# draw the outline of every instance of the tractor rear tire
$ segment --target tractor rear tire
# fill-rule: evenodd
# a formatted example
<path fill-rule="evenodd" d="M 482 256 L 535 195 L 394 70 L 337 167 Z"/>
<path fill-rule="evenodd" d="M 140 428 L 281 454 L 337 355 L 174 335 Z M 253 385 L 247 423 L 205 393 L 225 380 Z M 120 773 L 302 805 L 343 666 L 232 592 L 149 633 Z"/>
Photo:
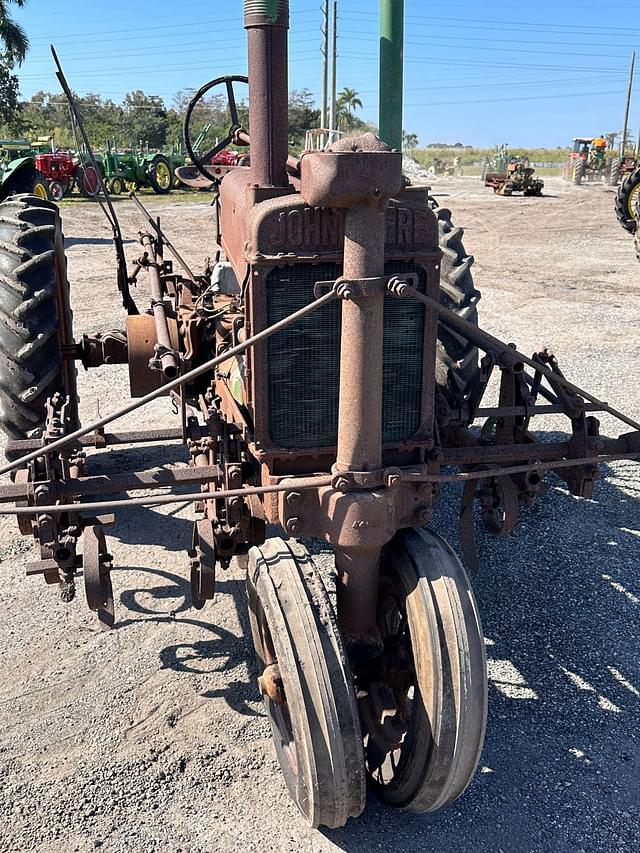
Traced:
<path fill-rule="evenodd" d="M 579 159 L 574 160 L 572 168 L 571 175 L 572 182 L 576 185 L 580 185 L 585 177 L 586 171 L 586 162 L 581 158 L 577 158 Z"/>
<path fill-rule="evenodd" d="M 62 353 L 64 329 L 70 335 L 72 316 L 69 303 L 60 221 L 56 205 L 33 196 L 14 196 L 0 204 L 0 428 L 12 439 L 24 439 L 38 433 L 45 421 L 45 403 L 54 393 L 72 394 L 75 408 L 75 371 L 73 375 L 73 388 L 67 388 Z M 61 300 L 66 315 L 61 323 L 59 304 Z M 64 281 L 59 286 L 60 271 L 64 271 Z"/>
<path fill-rule="evenodd" d="M 8 181 L 3 191 L 3 198 L 7 198 L 12 195 L 19 194 L 31 194 L 42 200 L 49 200 L 49 194 L 48 183 L 42 174 L 32 166 L 24 166 L 17 171 Z"/>
<path fill-rule="evenodd" d="M 611 186 L 617 186 L 620 182 L 622 161 L 619 157 L 611 158 L 607 175 L 607 183 Z"/>
<path fill-rule="evenodd" d="M 437 211 L 439 231 L 439 244 L 443 253 L 440 274 L 440 303 L 464 319 L 478 325 L 477 305 L 481 293 L 475 288 L 471 271 L 474 258 L 466 252 L 462 240 L 464 229 L 453 226 L 450 209 L 442 208 Z M 460 334 L 440 324 L 439 328 L 436 361 L 436 380 L 452 404 L 459 405 L 469 398 L 477 383 L 479 376 L 479 363 L 478 348 Z"/>
<path fill-rule="evenodd" d="M 158 194 L 166 194 L 170 193 L 173 182 L 173 172 L 169 161 L 164 155 L 159 155 L 154 158 L 149 167 L 148 177 L 150 186 Z"/>
<path fill-rule="evenodd" d="M 637 229 L 637 205 L 640 199 L 640 166 L 632 172 L 628 174 L 619 187 L 615 199 L 615 210 L 618 221 L 625 230 L 632 234 L 636 233 Z"/>
<path fill-rule="evenodd" d="M 85 166 L 79 166 L 77 172 L 76 180 L 79 191 L 84 198 L 95 199 L 100 190 L 100 181 L 95 168 L 90 164 Z"/>

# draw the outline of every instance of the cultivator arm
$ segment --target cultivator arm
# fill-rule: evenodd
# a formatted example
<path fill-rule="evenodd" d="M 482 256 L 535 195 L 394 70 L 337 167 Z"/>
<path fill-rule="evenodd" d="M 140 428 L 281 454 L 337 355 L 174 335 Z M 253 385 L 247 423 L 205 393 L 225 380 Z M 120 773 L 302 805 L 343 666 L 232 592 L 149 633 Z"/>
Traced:
<path fill-rule="evenodd" d="M 27 565 L 27 575 L 42 573 L 48 583 L 60 583 L 64 600 L 74 598 L 74 573 L 83 566 L 88 603 L 104 624 L 112 624 L 113 614 L 109 574 L 112 563 L 106 549 L 103 528 L 116 522 L 115 512 L 134 506 L 159 506 L 179 502 L 231 506 L 253 501 L 251 511 L 259 517 L 254 502 L 279 494 L 283 525 L 290 533 L 304 534 L 323 490 L 332 489 L 341 494 L 379 491 L 389 494 L 403 485 L 422 494 L 422 518 L 412 517 L 412 523 L 426 522 L 430 516 L 430 493 L 445 483 L 464 482 L 460 524 L 463 552 L 470 567 L 477 568 L 473 531 L 473 507 L 478 502 L 483 522 L 489 531 L 502 536 L 515 528 L 520 504 L 531 504 L 542 491 L 544 472 L 553 471 L 565 481 L 574 495 L 591 497 L 600 464 L 620 459 L 640 459 L 640 423 L 565 379 L 554 356 L 545 351 L 530 357 L 465 320 L 396 276 L 384 280 L 388 292 L 400 299 L 417 299 L 438 315 L 440 323 L 475 342 L 485 353 L 478 393 L 460 410 L 438 411 L 437 437 L 424 464 L 373 468 L 364 472 L 347 468 L 329 474 L 284 478 L 264 486 L 226 480 L 205 449 L 213 436 L 206 426 L 197 433 L 192 418 L 179 430 L 140 431 L 109 434 L 104 431 L 109 424 L 169 392 L 179 395 L 183 387 L 334 300 L 352 301 L 357 283 L 340 278 L 331 290 L 298 311 L 200 365 L 170 379 L 140 398 L 84 427 L 72 429 L 67 413 L 69 402 L 58 395 L 49 401 L 43 438 L 8 442 L 7 453 L 22 455 L 0 469 L 15 476 L 14 483 L 0 485 L 0 514 L 18 516 L 21 532 L 35 535 L 41 550 L 41 561 Z M 85 476 L 87 449 L 179 440 L 186 434 L 195 462 L 188 469 L 133 471 L 107 476 Z M 564 414 L 570 419 L 572 434 L 566 441 L 538 442 L 530 428 L 535 415 Z M 610 413 L 633 430 L 615 439 L 600 436 L 594 412 Z M 498 405 L 481 406 L 493 369 L 501 371 Z M 141 490 L 162 490 L 163 494 L 114 500 L 99 496 Z M 201 524 L 194 553 L 206 553 L 204 529 Z M 481 418 L 487 419 L 479 437 L 468 425 Z M 192 578 L 198 601 L 203 595 L 198 571 Z M 166 318 L 156 315 L 156 331 L 164 331 Z M 83 556 L 76 547 L 84 531 L 85 543 Z M 452 465 L 461 469 L 455 473 L 441 473 Z M 152 248 L 147 234 L 142 243 Z"/>

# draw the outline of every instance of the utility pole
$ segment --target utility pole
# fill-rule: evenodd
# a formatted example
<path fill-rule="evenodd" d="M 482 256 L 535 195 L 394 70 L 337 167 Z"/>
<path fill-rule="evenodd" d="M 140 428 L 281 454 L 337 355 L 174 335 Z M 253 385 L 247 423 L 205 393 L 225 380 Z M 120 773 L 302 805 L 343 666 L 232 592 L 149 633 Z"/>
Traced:
<path fill-rule="evenodd" d="M 635 50 L 632 53 L 629 75 L 628 87 L 622 135 L 620 146 L 620 156 L 622 159 L 625 155 L 627 136 L 628 122 L 629 114 L 633 83 L 635 60 Z"/>
<path fill-rule="evenodd" d="M 380 0 L 380 69 L 379 102 L 379 133 L 382 140 L 397 151 L 402 151 L 403 109 L 403 41 L 404 19 L 404 0 Z"/>
<path fill-rule="evenodd" d="M 323 4 L 322 15 L 323 15 L 321 33 L 322 31 L 322 87 L 320 128 L 324 131 L 327 127 L 328 75 L 329 32 L 329 0 L 323 0 Z M 322 144 L 323 148 L 326 141 L 323 137 Z"/>
<path fill-rule="evenodd" d="M 337 55 L 337 0 L 333 0 L 332 32 L 331 37 L 332 46 L 331 51 L 332 58 L 331 65 L 330 99 L 329 106 L 329 128 L 332 132 L 337 129 L 336 100 L 336 77 Z"/>

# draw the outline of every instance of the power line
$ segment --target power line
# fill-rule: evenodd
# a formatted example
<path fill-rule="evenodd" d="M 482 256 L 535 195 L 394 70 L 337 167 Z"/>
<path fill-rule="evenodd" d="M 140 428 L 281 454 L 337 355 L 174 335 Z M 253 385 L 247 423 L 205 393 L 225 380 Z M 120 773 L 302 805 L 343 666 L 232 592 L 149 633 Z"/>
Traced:
<path fill-rule="evenodd" d="M 554 95 L 538 95 L 513 97 L 489 99 L 480 99 L 453 101 L 436 101 L 417 103 L 407 103 L 406 106 L 415 107 L 438 106 L 448 106 L 470 104 L 502 103 L 507 102 L 542 100 L 554 100 L 572 98 L 577 98 L 606 96 L 619 94 L 617 90 L 610 91 L 590 92 L 580 92 L 558 93 Z"/>
<path fill-rule="evenodd" d="M 173 30 L 190 27 L 199 28 L 206 25 L 213 25 L 218 32 L 220 25 L 225 23 L 237 24 L 242 21 L 242 14 L 229 18 L 218 18 L 201 21 L 191 21 L 183 23 L 173 23 L 165 25 L 159 25 L 145 26 L 145 32 L 161 30 Z M 81 39 L 86 42 L 87 38 L 87 30 L 80 33 L 66 33 L 59 37 L 49 36 L 30 39 L 31 43 L 49 43 L 54 40 L 60 43 L 70 40 Z M 115 35 L 123 33 L 131 34 L 131 27 L 115 30 L 101 30 L 97 35 L 101 38 L 106 35 Z M 313 6 L 296 11 L 296 19 L 301 14 L 317 13 L 317 7 Z M 120 40 L 140 40 L 141 34 L 131 36 L 126 36 Z M 175 20 L 175 15 L 162 17 L 167 20 Z"/>
<path fill-rule="evenodd" d="M 511 37 L 505 39 L 497 38 L 491 34 L 484 38 L 476 36 L 438 35 L 429 31 L 428 35 L 418 40 L 405 39 L 405 43 L 416 44 L 423 44 L 435 40 L 454 40 L 466 43 L 471 41 L 484 43 L 492 46 L 496 43 L 523 44 L 532 44 L 534 39 L 519 39 Z M 545 39 L 543 44 L 557 46 L 612 47 L 631 50 L 636 45 L 627 45 L 617 42 L 613 43 L 576 41 L 550 41 Z M 362 35 L 361 31 L 345 29 L 345 34 L 354 36 L 361 40 L 368 40 L 377 41 L 375 37 Z"/>
<path fill-rule="evenodd" d="M 111 51 L 87 54 L 67 54 L 60 52 L 61 58 L 65 63 L 88 59 L 110 59 L 122 61 L 122 54 L 118 54 Z M 210 46 L 210 40 L 203 42 L 194 42 L 170 43 L 171 54 L 193 53 L 193 47 Z M 245 42 L 238 39 L 221 39 L 216 42 L 217 46 L 230 44 L 239 49 L 245 48 Z M 25 65 L 44 64 L 50 65 L 54 69 L 50 57 L 37 58 L 25 60 Z M 126 53 L 126 58 L 137 56 L 150 56 L 147 50 Z M 296 39 L 296 45 L 303 44 L 315 43 L 316 39 Z M 303 34 L 314 32 L 316 30 L 304 30 Z M 174 47 L 182 47 L 186 50 L 174 50 Z"/>

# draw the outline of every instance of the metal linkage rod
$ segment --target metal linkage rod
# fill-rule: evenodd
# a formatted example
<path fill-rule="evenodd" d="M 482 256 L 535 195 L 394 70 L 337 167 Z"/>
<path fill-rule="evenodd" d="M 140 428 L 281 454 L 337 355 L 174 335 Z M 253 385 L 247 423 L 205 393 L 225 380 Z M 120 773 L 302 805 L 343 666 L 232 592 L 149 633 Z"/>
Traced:
<path fill-rule="evenodd" d="M 195 282 L 196 278 L 190 268 L 168 238 L 156 220 L 154 220 L 149 211 L 139 199 L 134 192 L 130 192 L 129 197 L 136 205 L 149 224 L 155 231 L 165 245 L 191 281 Z"/>
<path fill-rule="evenodd" d="M 0 474 L 9 473 L 42 456 L 59 449 L 141 407 L 172 390 L 176 389 L 231 358 L 244 352 L 255 344 L 268 338 L 338 297 L 337 291 L 333 290 L 290 315 L 199 366 L 122 407 L 98 420 L 71 433 L 0 468 Z"/>
<path fill-rule="evenodd" d="M 207 501 L 276 493 L 295 488 L 296 491 L 332 485 L 333 476 L 319 476 L 306 478 L 292 478 L 273 485 L 207 492 L 200 491 L 196 493 L 146 496 L 115 501 L 110 500 L 84 503 L 61 504 L 42 506 L 0 508 L 0 515 L 23 516 L 37 516 L 41 514 L 48 514 L 72 512 L 78 513 L 137 506 L 157 506 L 177 503 Z"/>
<path fill-rule="evenodd" d="M 156 351 L 156 357 L 165 379 L 172 379 L 178 376 L 180 364 L 179 356 L 174 350 L 170 334 L 155 246 L 149 234 L 141 234 L 141 243 L 145 250 L 147 256 L 138 262 L 148 271 L 151 296 L 151 305 L 154 318 L 157 342 Z"/>
<path fill-rule="evenodd" d="M 391 280 L 388 286 L 390 292 L 397 297 L 413 297 L 433 310 L 437 311 L 444 324 L 454 328 L 470 341 L 486 351 L 508 354 L 514 361 L 520 361 L 572 392 L 588 400 L 602 410 L 612 415 L 635 430 L 640 430 L 640 424 L 636 421 L 585 391 L 543 365 L 537 362 L 476 326 L 461 318 L 451 310 L 445 307 L 429 297 L 416 291 L 412 286 L 405 282 Z"/>
<path fill-rule="evenodd" d="M 623 460 L 636 461 L 640 460 L 640 453 L 635 452 L 610 455 L 540 462 L 532 462 L 528 464 L 498 468 L 487 468 L 482 470 L 467 472 L 460 472 L 453 474 L 416 474 L 402 477 L 403 481 L 410 482 L 432 482 L 442 484 L 446 483 L 463 482 L 524 473 L 531 471 L 542 471 L 591 465 Z"/>

